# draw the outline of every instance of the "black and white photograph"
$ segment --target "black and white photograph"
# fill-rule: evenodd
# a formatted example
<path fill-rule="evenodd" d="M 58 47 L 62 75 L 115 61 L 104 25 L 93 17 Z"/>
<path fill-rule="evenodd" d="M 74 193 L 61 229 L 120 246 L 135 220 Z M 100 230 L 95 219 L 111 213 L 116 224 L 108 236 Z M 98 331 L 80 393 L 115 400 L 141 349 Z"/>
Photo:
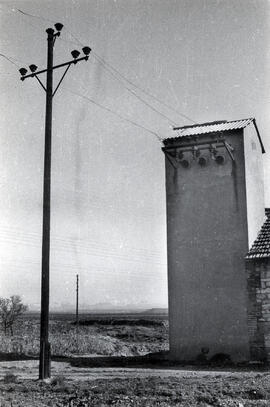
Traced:
<path fill-rule="evenodd" d="M 261 407 L 270 405 L 270 183 L 270 0 L 0 0 L 0 407 L 90 407 L 98 406 Z"/>

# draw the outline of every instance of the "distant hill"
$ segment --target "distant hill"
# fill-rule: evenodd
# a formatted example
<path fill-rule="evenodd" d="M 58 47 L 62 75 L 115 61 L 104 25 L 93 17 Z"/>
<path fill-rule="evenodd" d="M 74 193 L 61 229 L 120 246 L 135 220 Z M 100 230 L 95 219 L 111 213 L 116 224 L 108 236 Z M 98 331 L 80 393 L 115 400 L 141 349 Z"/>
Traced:
<path fill-rule="evenodd" d="M 84 313 L 87 312 L 105 312 L 109 313 L 118 312 L 132 312 L 137 313 L 158 314 L 166 314 L 168 313 L 168 309 L 164 307 L 157 307 L 147 308 L 147 305 L 143 304 L 132 304 L 120 305 L 116 305 L 106 302 L 102 303 L 98 303 L 91 306 L 89 306 L 81 307 L 80 311 Z"/>
<path fill-rule="evenodd" d="M 168 315 L 168 309 L 164 307 L 147 307 L 147 304 L 134 304 L 116 305 L 109 302 L 104 302 L 91 305 L 81 304 L 79 307 L 79 313 L 82 314 L 92 313 L 96 314 L 98 313 L 102 314 L 125 313 L 143 314 L 150 315 Z M 69 304 L 59 305 L 55 305 L 53 304 L 50 309 L 50 313 L 68 313 L 75 314 L 75 308 Z M 29 307 L 29 312 L 32 313 L 40 312 L 40 308 L 33 306 Z"/>
<path fill-rule="evenodd" d="M 110 310 L 114 310 L 119 308 L 119 307 L 112 304 L 113 303 L 106 302 L 104 302 L 102 303 L 93 304 L 93 305 L 87 307 L 87 309 L 92 310 Z"/>
<path fill-rule="evenodd" d="M 158 314 L 168 314 L 168 309 L 166 308 L 153 308 L 145 310 L 142 312 L 145 314 L 149 314 L 153 315 Z"/>

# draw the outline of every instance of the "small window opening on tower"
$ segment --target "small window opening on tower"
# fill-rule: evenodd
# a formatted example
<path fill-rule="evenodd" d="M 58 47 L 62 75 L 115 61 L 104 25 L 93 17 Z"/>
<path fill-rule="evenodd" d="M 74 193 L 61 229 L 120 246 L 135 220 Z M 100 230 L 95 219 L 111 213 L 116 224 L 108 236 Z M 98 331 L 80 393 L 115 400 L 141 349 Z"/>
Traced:
<path fill-rule="evenodd" d="M 216 155 L 215 159 L 217 164 L 219 165 L 223 165 L 225 162 L 225 156 L 223 154 L 219 154 L 217 155 Z"/>
<path fill-rule="evenodd" d="M 207 157 L 203 156 L 201 156 L 200 158 L 199 156 L 198 163 L 201 167 L 205 167 L 207 164 Z"/>
<path fill-rule="evenodd" d="M 189 168 L 190 166 L 190 161 L 187 159 L 182 159 L 184 160 L 180 160 L 182 161 L 180 162 L 183 168 Z"/>

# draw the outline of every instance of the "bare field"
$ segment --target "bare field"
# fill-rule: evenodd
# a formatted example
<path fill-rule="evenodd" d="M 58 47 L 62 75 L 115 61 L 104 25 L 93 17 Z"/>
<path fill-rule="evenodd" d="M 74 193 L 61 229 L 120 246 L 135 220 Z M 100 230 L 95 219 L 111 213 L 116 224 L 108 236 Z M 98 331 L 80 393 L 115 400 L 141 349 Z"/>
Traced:
<path fill-rule="evenodd" d="M 83 314 L 80 319 L 80 324 L 77 328 L 74 324 L 74 316 L 70 314 L 52 314 L 50 320 L 50 337 L 52 356 L 72 356 L 93 355 L 116 356 L 128 356 L 143 355 L 152 352 L 160 352 L 168 349 L 168 323 L 166 315 L 160 316 L 152 316 L 140 314 Z M 26 314 L 16 325 L 14 330 L 15 336 L 4 336 L 2 331 L 0 335 L 0 354 L 11 354 L 33 356 L 38 356 L 39 352 L 39 314 Z"/>
<path fill-rule="evenodd" d="M 81 316 L 81 324 L 78 328 L 73 324 L 74 316 L 66 314 L 52 314 L 50 322 L 50 340 L 52 347 L 52 379 L 46 383 L 38 380 L 39 326 L 39 316 L 35 314 L 28 314 L 16 325 L 14 337 L 5 337 L 1 332 L 0 343 L 0 407 L 42 407 L 49 406 L 56 407 L 125 406 L 177 406 L 186 407 L 200 406 L 233 407 L 270 406 L 270 375 L 266 366 L 258 367 L 252 371 L 247 367 L 237 368 L 233 366 L 220 368 L 207 366 L 176 366 L 166 358 L 168 347 L 168 323 L 166 315 L 118 314 L 111 315 L 91 314 Z M 149 356 L 148 353 L 157 353 Z"/>

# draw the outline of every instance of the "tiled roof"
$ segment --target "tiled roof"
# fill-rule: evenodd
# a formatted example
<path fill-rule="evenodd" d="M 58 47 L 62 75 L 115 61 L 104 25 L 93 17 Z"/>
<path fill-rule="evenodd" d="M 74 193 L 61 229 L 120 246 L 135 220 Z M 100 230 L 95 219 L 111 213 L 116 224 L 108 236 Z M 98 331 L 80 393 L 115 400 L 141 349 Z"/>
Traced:
<path fill-rule="evenodd" d="M 222 132 L 231 130 L 242 129 L 246 127 L 250 124 L 253 123 L 259 139 L 263 153 L 265 152 L 257 126 L 254 118 L 247 118 L 249 119 L 244 119 L 232 121 L 225 121 L 227 120 L 211 122 L 206 123 L 180 127 L 173 127 L 174 132 L 171 136 L 167 136 L 162 140 L 166 146 L 166 140 L 176 140 L 183 137 L 193 136 L 198 135 L 210 133 Z"/>
<path fill-rule="evenodd" d="M 265 211 L 266 215 L 266 219 L 261 229 L 257 238 L 253 244 L 246 257 L 248 259 L 266 258 L 270 257 L 270 208 L 266 208 Z"/>

